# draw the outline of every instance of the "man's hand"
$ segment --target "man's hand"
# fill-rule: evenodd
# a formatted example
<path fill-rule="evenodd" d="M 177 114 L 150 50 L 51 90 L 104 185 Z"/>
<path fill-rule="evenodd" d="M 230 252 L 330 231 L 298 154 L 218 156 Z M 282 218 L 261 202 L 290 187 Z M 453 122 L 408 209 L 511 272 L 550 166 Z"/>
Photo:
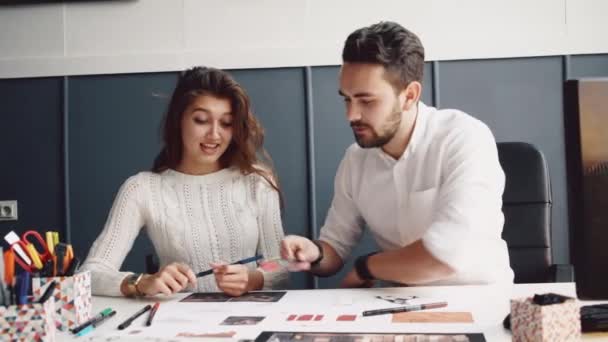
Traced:
<path fill-rule="evenodd" d="M 284 238 L 281 244 L 281 257 L 289 262 L 288 270 L 293 271 L 300 271 L 309 270 L 311 267 L 311 263 L 315 261 L 319 256 L 319 248 L 310 240 L 301 236 L 289 235 Z"/>
<path fill-rule="evenodd" d="M 362 280 L 358 275 L 355 269 L 353 268 L 345 277 L 342 281 L 340 285 L 340 287 L 345 288 L 369 288 L 373 287 L 375 282 L 372 280 Z"/>
<path fill-rule="evenodd" d="M 137 286 L 138 290 L 147 296 L 153 296 L 159 294 L 170 295 L 178 292 L 184 289 L 190 285 L 196 285 L 197 280 L 193 271 L 187 265 L 180 263 L 172 263 L 165 266 L 157 273 L 150 275 L 144 275 Z"/>

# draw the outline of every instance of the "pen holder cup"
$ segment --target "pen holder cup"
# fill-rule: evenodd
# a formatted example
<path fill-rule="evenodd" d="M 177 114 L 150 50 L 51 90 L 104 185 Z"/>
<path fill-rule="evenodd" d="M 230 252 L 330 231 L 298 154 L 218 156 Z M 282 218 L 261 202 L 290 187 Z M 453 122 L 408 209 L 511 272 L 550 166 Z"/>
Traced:
<path fill-rule="evenodd" d="M 548 341 L 552 342 L 567 341 L 578 341 L 581 337 L 580 310 L 578 304 L 574 298 L 567 299 L 563 303 L 547 305 L 541 305 L 535 304 L 531 298 L 511 300 L 511 320 L 512 340 L 518 342 L 533 342 Z"/>
<path fill-rule="evenodd" d="M 0 341 L 33 341 L 54 342 L 56 337 L 55 312 L 55 302 L 51 297 L 44 303 L 33 303 L 22 305 L 0 306 Z"/>
<path fill-rule="evenodd" d="M 48 286 L 48 284 L 54 280 L 56 281 L 56 289 L 52 297 L 55 301 L 56 314 L 55 315 L 56 326 L 59 330 L 64 331 L 71 329 L 87 321 L 91 316 L 92 307 L 91 298 L 91 275 L 89 271 L 77 273 L 72 276 L 48 277 L 32 278 L 32 290 L 35 298 L 42 295 Z"/>

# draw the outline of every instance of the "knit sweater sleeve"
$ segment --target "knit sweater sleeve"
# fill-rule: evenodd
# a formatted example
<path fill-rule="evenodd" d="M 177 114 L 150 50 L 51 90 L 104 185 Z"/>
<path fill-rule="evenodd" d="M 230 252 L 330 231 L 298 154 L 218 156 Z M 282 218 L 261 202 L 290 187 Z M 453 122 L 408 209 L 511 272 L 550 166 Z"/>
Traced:
<path fill-rule="evenodd" d="M 259 228 L 258 253 L 264 256 L 264 260 L 280 259 L 280 247 L 284 234 L 281 217 L 281 210 L 279 196 L 278 192 L 266 181 L 256 176 L 254 195 L 258 210 L 257 217 L 257 223 Z M 258 268 L 262 273 L 264 277 L 264 282 L 263 289 L 283 289 L 287 288 L 289 281 L 289 273 L 285 267 L 278 263 L 276 269 L 266 270 Z"/>
<path fill-rule="evenodd" d="M 102 231 L 93 244 L 86 260 L 80 270 L 90 270 L 92 278 L 92 291 L 93 295 L 121 296 L 120 286 L 123 279 L 131 272 L 121 272 L 120 268 L 126 256 L 131 249 L 136 238 L 145 222 L 144 213 L 141 197 L 143 183 L 141 174 L 129 178 L 120 188 L 111 209 L 104 227 Z"/>

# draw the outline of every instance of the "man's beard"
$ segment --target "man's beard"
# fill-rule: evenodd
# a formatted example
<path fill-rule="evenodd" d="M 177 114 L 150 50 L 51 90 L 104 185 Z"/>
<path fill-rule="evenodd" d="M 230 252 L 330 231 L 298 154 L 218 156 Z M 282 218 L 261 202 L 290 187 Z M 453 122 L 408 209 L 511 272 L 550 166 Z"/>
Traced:
<path fill-rule="evenodd" d="M 353 132 L 356 141 L 359 146 L 363 148 L 372 148 L 381 147 L 385 145 L 394 137 L 398 130 L 401 123 L 401 117 L 402 113 L 399 107 L 395 106 L 392 110 L 393 112 L 384 123 L 381 128 L 377 131 L 367 124 L 359 120 L 350 123 L 352 128 L 359 127 L 366 127 L 371 133 L 371 137 L 364 138 Z"/>

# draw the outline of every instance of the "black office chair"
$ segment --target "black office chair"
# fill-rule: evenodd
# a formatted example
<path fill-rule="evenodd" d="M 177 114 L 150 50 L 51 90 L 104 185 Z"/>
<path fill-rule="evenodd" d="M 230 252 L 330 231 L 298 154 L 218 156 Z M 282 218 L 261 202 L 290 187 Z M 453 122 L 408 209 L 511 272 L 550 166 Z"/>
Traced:
<path fill-rule="evenodd" d="M 551 244 L 551 218 L 552 200 L 550 179 L 546 162 L 542 152 L 531 144 L 519 142 L 504 142 L 497 144 L 499 159 L 506 176 L 505 190 L 503 196 L 503 210 L 505 221 L 503 236 L 508 246 L 511 266 L 515 274 L 515 283 L 564 282 L 574 282 L 574 273 L 572 265 L 552 265 Z"/>

